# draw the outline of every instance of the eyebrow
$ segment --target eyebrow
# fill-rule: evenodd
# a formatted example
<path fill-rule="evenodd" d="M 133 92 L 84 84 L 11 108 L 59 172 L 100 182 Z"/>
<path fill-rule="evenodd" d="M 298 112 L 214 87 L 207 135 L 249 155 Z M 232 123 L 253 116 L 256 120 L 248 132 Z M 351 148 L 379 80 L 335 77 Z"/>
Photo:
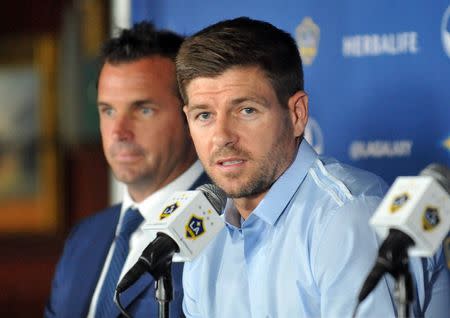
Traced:
<path fill-rule="evenodd" d="M 185 106 L 187 106 L 188 110 L 189 111 L 197 109 L 204 109 L 208 108 L 208 105 L 204 104 L 196 104 L 190 105 L 189 103 Z"/>
<path fill-rule="evenodd" d="M 248 102 L 248 101 L 256 103 L 264 107 L 268 107 L 269 106 L 269 102 L 264 98 L 262 97 L 244 96 L 246 97 L 237 98 L 231 101 L 233 105 L 238 105 L 242 103 Z"/>
<path fill-rule="evenodd" d="M 149 99 L 144 99 L 140 100 L 136 100 L 131 103 L 132 106 L 137 107 L 148 104 L 155 105 L 157 105 L 153 100 Z M 111 104 L 110 104 L 106 102 L 101 101 L 97 101 L 97 107 L 105 106 L 107 107 L 111 107 Z"/>
<path fill-rule="evenodd" d="M 97 101 L 97 107 L 101 107 L 103 106 L 107 107 L 111 107 L 111 105 L 105 102 L 99 101 Z"/>
<path fill-rule="evenodd" d="M 132 105 L 136 107 L 136 106 L 138 107 L 144 105 L 150 104 L 151 105 L 157 105 L 153 100 L 149 99 L 145 99 L 143 100 L 137 100 L 132 102 Z"/>
<path fill-rule="evenodd" d="M 231 103 L 234 106 L 236 106 L 249 101 L 252 102 L 256 103 L 266 108 L 270 107 L 269 106 L 269 102 L 264 98 L 263 97 L 259 98 L 255 97 L 246 96 L 244 97 L 237 98 L 232 100 Z M 188 104 L 188 111 L 190 111 L 200 109 L 207 109 L 209 106 L 206 104 L 194 104 L 192 105 Z"/>

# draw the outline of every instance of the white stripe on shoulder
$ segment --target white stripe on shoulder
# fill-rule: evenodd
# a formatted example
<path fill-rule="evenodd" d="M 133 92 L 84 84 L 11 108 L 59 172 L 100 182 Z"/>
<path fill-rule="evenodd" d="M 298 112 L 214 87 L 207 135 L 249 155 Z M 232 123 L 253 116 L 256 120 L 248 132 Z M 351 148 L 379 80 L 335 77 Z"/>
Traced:
<path fill-rule="evenodd" d="M 333 182 L 346 197 L 347 199 L 351 200 L 355 199 L 354 198 L 350 191 L 344 183 L 328 172 L 328 171 L 320 160 L 316 160 L 317 163 L 321 172 Z"/>
<path fill-rule="evenodd" d="M 339 197 L 333 190 L 332 188 L 328 186 L 320 180 L 313 168 L 310 168 L 309 171 L 310 174 L 318 186 L 329 193 L 331 197 L 335 200 L 339 207 L 343 206 L 343 202 Z"/>

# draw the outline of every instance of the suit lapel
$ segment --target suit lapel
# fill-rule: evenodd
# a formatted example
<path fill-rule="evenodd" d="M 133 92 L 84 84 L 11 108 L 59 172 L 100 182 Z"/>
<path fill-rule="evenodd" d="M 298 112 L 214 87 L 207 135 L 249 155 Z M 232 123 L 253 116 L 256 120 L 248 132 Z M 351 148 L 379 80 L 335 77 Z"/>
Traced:
<path fill-rule="evenodd" d="M 71 312 L 71 316 L 76 317 L 85 317 L 87 315 L 92 298 L 94 292 L 108 252 L 114 238 L 117 224 L 119 219 L 120 211 L 120 205 L 112 207 L 113 213 L 103 218 L 94 225 L 101 227 L 102 231 L 94 231 L 95 235 L 91 240 L 91 244 L 81 253 L 80 262 L 74 266 L 79 267 L 74 278 L 74 284 L 75 288 L 79 289 L 78 299 L 72 299 L 73 305 L 68 307 Z M 78 316 L 73 312 L 79 310 L 80 312 Z"/>

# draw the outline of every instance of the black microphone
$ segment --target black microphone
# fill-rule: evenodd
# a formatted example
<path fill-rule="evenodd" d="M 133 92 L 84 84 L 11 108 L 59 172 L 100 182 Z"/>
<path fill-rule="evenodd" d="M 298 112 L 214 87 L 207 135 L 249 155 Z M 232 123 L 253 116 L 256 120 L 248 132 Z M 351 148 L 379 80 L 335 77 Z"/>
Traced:
<path fill-rule="evenodd" d="M 157 237 L 143 250 L 142 254 L 137 262 L 126 274 L 117 286 L 115 291 L 121 293 L 130 287 L 143 273 L 148 272 L 156 279 L 165 273 L 166 269 L 171 264 L 173 255 L 179 251 L 178 245 L 176 243 L 171 237 L 163 233 L 157 233 Z"/>
<path fill-rule="evenodd" d="M 410 236 L 396 229 L 390 229 L 388 237 L 385 240 L 380 247 L 376 262 L 364 283 L 358 296 L 358 303 L 362 302 L 370 293 L 375 288 L 379 281 L 385 273 L 390 273 L 396 278 L 399 270 L 407 267 L 407 249 L 415 244 Z"/>
<path fill-rule="evenodd" d="M 174 254 L 184 252 L 185 260 L 193 259 L 216 235 L 224 227 L 224 222 L 220 218 L 219 213 L 224 209 L 226 202 L 226 194 L 219 188 L 211 184 L 206 184 L 197 188 L 196 191 L 189 191 L 177 192 L 166 202 L 165 207 L 157 222 L 161 225 L 157 233 L 157 237 L 145 248 L 136 264 L 126 273 L 116 288 L 116 293 L 121 293 L 127 289 L 144 273 L 149 272 L 156 281 L 170 268 Z M 207 210 L 208 218 L 209 222 L 201 220 L 201 227 L 198 225 L 200 221 L 192 211 L 200 214 L 200 210 Z M 182 229 L 185 233 L 183 238 L 181 234 Z M 166 222 L 168 218 L 171 222 Z"/>

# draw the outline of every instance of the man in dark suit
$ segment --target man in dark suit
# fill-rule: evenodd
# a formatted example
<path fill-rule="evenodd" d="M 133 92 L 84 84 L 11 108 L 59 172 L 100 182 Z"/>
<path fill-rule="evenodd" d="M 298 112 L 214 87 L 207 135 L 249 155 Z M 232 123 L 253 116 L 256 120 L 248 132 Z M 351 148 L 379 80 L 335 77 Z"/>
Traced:
<path fill-rule="evenodd" d="M 106 158 L 116 178 L 126 185 L 121 204 L 107 208 L 86 219 L 74 228 L 67 241 L 54 278 L 51 295 L 45 310 L 45 317 L 117 317 L 120 313 L 112 298 L 115 287 L 122 276 L 135 264 L 143 250 L 154 238 L 141 230 L 146 217 L 154 213 L 159 213 L 163 203 L 174 191 L 193 189 L 207 181 L 192 144 L 182 109 L 182 103 L 177 89 L 174 59 L 183 38 L 169 31 L 156 31 L 151 24 L 143 22 L 128 30 L 123 30 L 119 36 L 106 42 L 102 51 L 102 65 L 98 82 L 98 106 L 103 147 Z M 120 296 L 122 304 L 133 317 L 157 317 L 158 305 L 155 299 L 154 280 L 147 273 Z M 181 282 L 182 265 L 175 263 L 172 267 L 174 298 L 170 306 L 171 317 L 181 316 L 182 287 Z"/>

